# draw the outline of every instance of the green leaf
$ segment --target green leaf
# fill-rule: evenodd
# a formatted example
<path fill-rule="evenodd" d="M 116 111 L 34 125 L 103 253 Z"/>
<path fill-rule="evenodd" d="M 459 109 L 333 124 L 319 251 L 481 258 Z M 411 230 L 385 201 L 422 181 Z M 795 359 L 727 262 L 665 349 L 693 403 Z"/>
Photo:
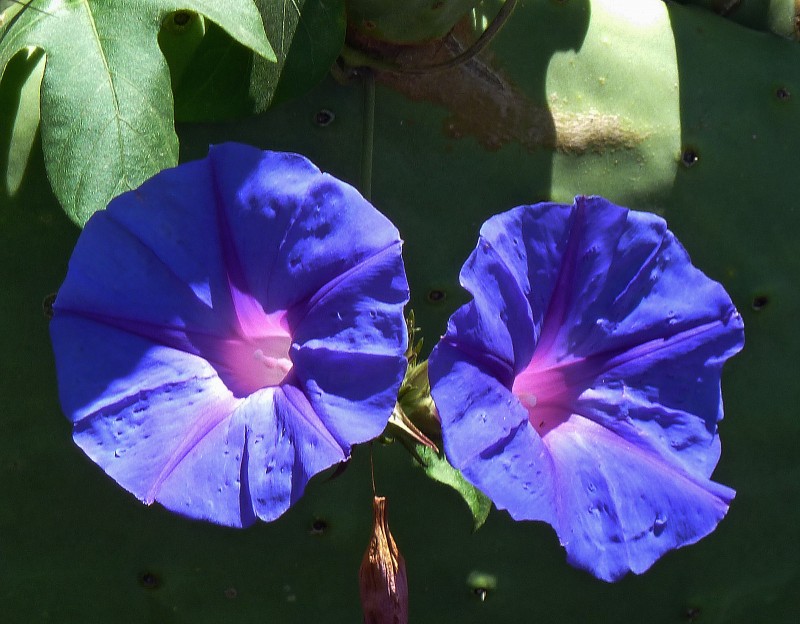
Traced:
<path fill-rule="evenodd" d="M 341 48 L 344 38 L 345 23 L 344 16 L 344 3 L 340 0 L 255 0 L 263 19 L 268 36 L 273 45 L 278 63 L 266 63 L 260 58 L 254 59 L 249 85 L 250 95 L 255 104 L 254 112 L 262 112 L 272 104 L 279 81 L 293 47 L 293 42 L 298 32 L 302 33 L 305 39 L 318 44 L 317 50 L 312 49 L 311 54 L 312 58 L 311 63 L 315 63 L 314 72 L 321 73 L 320 78 L 326 74 Z M 313 82 L 307 86 L 315 84 L 316 78 L 312 76 Z M 298 61 L 302 72 L 302 62 Z"/>
<path fill-rule="evenodd" d="M 304 94 L 324 78 L 343 47 L 346 27 L 344 0 L 258 0 L 258 4 L 267 33 L 276 53 L 277 63 L 267 63 L 254 55 L 248 48 L 233 40 L 213 24 L 207 22 L 198 37 L 197 28 L 188 28 L 181 31 L 161 32 L 160 43 L 170 66 L 175 97 L 175 114 L 178 121 L 216 121 L 241 117 L 263 111 L 276 103 Z"/>
<path fill-rule="evenodd" d="M 466 481 L 461 472 L 454 468 L 446 459 L 443 454 L 438 454 L 427 446 L 418 443 L 413 451 L 420 462 L 426 474 L 432 479 L 454 489 L 461 496 L 468 506 L 473 516 L 473 530 L 477 531 L 484 523 L 488 517 L 492 506 L 491 502 L 483 493 Z"/>
<path fill-rule="evenodd" d="M 329 72 L 332 65 L 340 53 L 345 41 L 346 25 L 345 0 L 315 0 L 305 3 L 278 81 L 271 103 L 275 104 L 301 95 L 320 82 Z"/>
<path fill-rule="evenodd" d="M 255 0 L 261 14 L 269 38 L 273 45 L 277 59 L 277 63 L 266 63 L 261 59 L 255 57 L 252 71 L 250 85 L 250 93 L 256 104 L 256 112 L 262 111 L 269 107 L 301 15 L 302 9 L 307 0 Z"/>
<path fill-rule="evenodd" d="M 45 166 L 54 191 L 69 217 L 80 226 L 117 194 L 135 188 L 162 169 L 177 164 L 178 142 L 173 123 L 173 104 L 168 67 L 157 43 L 163 21 L 174 11 L 197 11 L 221 27 L 232 37 L 268 60 L 276 60 L 252 0 L 147 0 L 107 2 L 100 0 L 53 0 L 37 3 L 36 10 L 17 4 L 5 10 L 0 39 L 0 76 L 12 56 L 25 47 L 41 48 L 47 56 L 41 91 L 42 138 Z"/>
<path fill-rule="evenodd" d="M 249 79 L 254 61 L 254 55 L 248 48 L 231 39 L 224 30 L 212 23 L 205 21 L 199 34 L 195 27 L 179 32 L 162 30 L 159 41 L 169 64 L 175 101 L 175 119 L 179 122 L 215 121 L 238 118 L 251 114 L 255 109 L 255 104 L 249 92 Z M 198 24 L 204 20 L 197 20 Z"/>
<path fill-rule="evenodd" d="M 39 125 L 40 111 L 40 88 L 45 67 L 45 57 L 41 51 L 30 48 L 15 56 L 9 63 L 2 82 L 9 87 L 6 93 L 0 93 L 0 111 L 7 111 L 11 113 L 0 118 L 0 172 L 5 171 L 4 184 L 0 184 L 9 197 L 15 195 L 19 189 L 25 174 L 31 156 Z"/>

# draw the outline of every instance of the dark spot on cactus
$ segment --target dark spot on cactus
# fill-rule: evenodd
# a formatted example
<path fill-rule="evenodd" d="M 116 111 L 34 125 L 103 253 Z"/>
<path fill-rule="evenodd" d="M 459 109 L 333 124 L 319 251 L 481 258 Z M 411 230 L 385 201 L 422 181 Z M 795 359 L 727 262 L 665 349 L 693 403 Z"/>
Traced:
<path fill-rule="evenodd" d="M 683 150 L 681 157 L 682 164 L 686 167 L 691 167 L 695 165 L 699 160 L 699 154 L 697 150 L 691 147 L 688 147 Z"/>
<path fill-rule="evenodd" d="M 53 308 L 56 298 L 56 293 L 51 293 L 44 298 L 42 302 L 42 307 L 44 316 L 49 320 L 53 318 L 54 313 Z"/>
<path fill-rule="evenodd" d="M 494 590 L 497 586 L 497 580 L 494 575 L 478 571 L 473 571 L 468 575 L 467 584 L 470 589 L 472 594 L 478 598 L 481 602 L 485 602 L 488 596 L 490 591 Z"/>
<path fill-rule="evenodd" d="M 439 0 L 432 5 L 432 10 L 438 10 L 444 7 L 445 2 L 443 0 Z"/>
<path fill-rule="evenodd" d="M 363 27 L 367 30 L 373 30 L 376 28 L 376 24 L 374 21 L 368 20 L 364 20 L 362 23 Z"/>
<path fill-rule="evenodd" d="M 431 289 L 427 294 L 427 300 L 431 303 L 438 303 L 443 302 L 446 298 L 446 292 L 442 290 L 438 289 Z"/>
<path fill-rule="evenodd" d="M 179 11 L 174 13 L 172 19 L 173 23 L 177 26 L 186 26 L 192 18 L 191 13 L 184 11 Z"/>
<path fill-rule="evenodd" d="M 754 311 L 760 311 L 764 309 L 769 302 L 769 298 L 765 295 L 758 295 L 753 298 L 751 306 Z"/>
<path fill-rule="evenodd" d="M 329 525 L 326 520 L 317 518 L 312 523 L 311 528 L 309 532 L 312 535 L 322 535 L 326 533 L 329 529 Z"/>
<path fill-rule="evenodd" d="M 235 599 L 238 595 L 238 593 L 237 589 L 233 587 L 229 587 L 224 590 L 224 596 L 229 599 Z"/>
<path fill-rule="evenodd" d="M 487 588 L 479 587 L 473 588 L 473 593 L 481 602 L 485 602 L 489 592 Z"/>
<path fill-rule="evenodd" d="M 699 607 L 688 607 L 684 609 L 683 616 L 686 621 L 691 622 L 696 622 L 700 615 L 701 611 Z"/>
<path fill-rule="evenodd" d="M 331 124 L 335 119 L 335 114 L 331 111 L 327 109 L 322 109 L 314 115 L 314 123 L 321 127 L 325 127 Z"/>
<path fill-rule="evenodd" d="M 156 574 L 152 572 L 147 571 L 139 574 L 139 581 L 140 585 L 146 589 L 158 589 L 161 585 L 161 580 Z"/>
<path fill-rule="evenodd" d="M 779 101 L 789 101 L 791 94 L 789 90 L 784 87 L 781 87 L 776 90 L 775 94 Z"/>

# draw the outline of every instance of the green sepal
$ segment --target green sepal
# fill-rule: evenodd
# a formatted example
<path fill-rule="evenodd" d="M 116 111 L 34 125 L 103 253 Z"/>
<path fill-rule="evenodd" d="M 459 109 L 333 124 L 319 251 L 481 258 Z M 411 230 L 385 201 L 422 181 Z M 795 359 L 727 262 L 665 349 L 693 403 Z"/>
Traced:
<path fill-rule="evenodd" d="M 422 339 L 416 340 L 420 329 L 415 326 L 414 315 L 412 310 L 407 317 L 409 344 L 406 356 L 410 363 L 398 395 L 398 401 L 385 433 L 401 442 L 431 479 L 454 489 L 464 499 L 472 514 L 474 531 L 478 530 L 486 521 L 492 506 L 491 501 L 481 492 L 467 481 L 462 474 L 448 462 L 443 452 L 441 427 L 435 405 L 431 396 L 427 361 L 417 362 L 422 346 Z"/>
<path fill-rule="evenodd" d="M 462 474 L 449 463 L 442 452 L 437 454 L 434 450 L 422 444 L 417 444 L 414 448 L 413 453 L 425 472 L 431 479 L 448 486 L 455 490 L 462 498 L 469 508 L 473 519 L 473 531 L 476 531 L 486 522 L 492 506 L 490 499 L 466 480 Z"/>

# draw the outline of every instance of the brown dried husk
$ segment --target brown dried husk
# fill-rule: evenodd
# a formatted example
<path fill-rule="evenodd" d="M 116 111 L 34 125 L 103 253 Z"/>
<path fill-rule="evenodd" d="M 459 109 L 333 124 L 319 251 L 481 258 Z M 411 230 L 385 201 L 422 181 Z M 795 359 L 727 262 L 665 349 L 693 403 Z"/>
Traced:
<path fill-rule="evenodd" d="M 387 514 L 387 503 L 385 497 L 373 496 L 373 513 L 374 519 L 371 539 L 362 561 L 359 573 L 360 590 L 364 624 L 408 624 L 408 592 L 405 562 L 389 530 Z"/>

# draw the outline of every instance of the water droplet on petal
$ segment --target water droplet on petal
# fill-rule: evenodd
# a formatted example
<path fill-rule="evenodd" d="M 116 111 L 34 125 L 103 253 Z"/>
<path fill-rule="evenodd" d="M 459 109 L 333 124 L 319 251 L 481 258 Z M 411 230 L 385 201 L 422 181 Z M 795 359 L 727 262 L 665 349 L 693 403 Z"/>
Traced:
<path fill-rule="evenodd" d="M 666 527 L 667 521 L 667 515 L 658 514 L 654 522 L 653 527 L 653 531 L 656 536 L 660 535 Z"/>
<path fill-rule="evenodd" d="M 535 394 L 529 393 L 519 393 L 518 398 L 524 407 L 530 410 L 534 408 L 537 403 L 537 398 Z"/>

